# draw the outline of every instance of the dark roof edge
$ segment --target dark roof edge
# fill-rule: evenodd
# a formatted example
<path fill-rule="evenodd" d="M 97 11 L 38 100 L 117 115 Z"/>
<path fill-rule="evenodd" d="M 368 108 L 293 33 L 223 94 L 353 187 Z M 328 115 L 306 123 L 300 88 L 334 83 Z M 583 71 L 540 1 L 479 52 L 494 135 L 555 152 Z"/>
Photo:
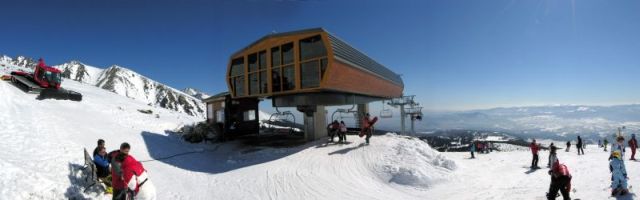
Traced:
<path fill-rule="evenodd" d="M 250 48 L 260 42 L 267 39 L 277 37 L 299 34 L 303 33 L 322 32 L 327 32 L 324 28 L 320 27 L 315 27 L 317 28 L 312 28 L 300 30 L 284 32 L 280 33 L 271 33 L 262 37 L 241 49 L 231 54 L 232 59 L 242 52 Z"/>

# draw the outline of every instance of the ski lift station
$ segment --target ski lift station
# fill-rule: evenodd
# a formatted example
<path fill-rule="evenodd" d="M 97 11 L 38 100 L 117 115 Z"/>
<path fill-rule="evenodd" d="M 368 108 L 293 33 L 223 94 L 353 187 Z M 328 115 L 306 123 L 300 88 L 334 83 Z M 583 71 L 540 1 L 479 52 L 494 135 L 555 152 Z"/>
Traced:
<path fill-rule="evenodd" d="M 206 99 L 208 122 L 220 124 L 224 137 L 259 133 L 258 102 L 263 99 L 270 99 L 277 114 L 291 114 L 279 112 L 278 108 L 291 107 L 302 113 L 303 119 L 297 120 L 304 123 L 305 140 L 314 140 L 327 135 L 327 106 L 353 105 L 353 109 L 340 111 L 355 113 L 360 119 L 368 110 L 368 103 L 396 98 L 402 98 L 404 86 L 400 76 L 322 28 L 315 28 L 303 30 L 270 34 L 263 37 L 232 54 L 229 59 L 226 76 L 229 92 L 225 92 Z"/>

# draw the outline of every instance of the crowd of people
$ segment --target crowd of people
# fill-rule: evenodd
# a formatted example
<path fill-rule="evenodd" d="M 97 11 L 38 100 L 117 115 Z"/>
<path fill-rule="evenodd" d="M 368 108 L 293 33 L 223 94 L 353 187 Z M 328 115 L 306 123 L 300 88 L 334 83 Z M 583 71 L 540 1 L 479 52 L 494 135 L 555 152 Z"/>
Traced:
<path fill-rule="evenodd" d="M 626 145 L 628 145 L 631 152 L 630 160 L 635 160 L 635 153 L 638 147 L 637 141 L 633 133 L 630 139 L 625 142 L 625 138 L 621 135 L 617 136 L 609 149 L 610 154 L 609 159 L 609 168 L 611 175 L 611 183 L 610 187 L 612 196 L 629 194 L 627 183 L 628 177 L 624 161 L 625 157 Z M 548 173 L 551 177 L 551 181 L 547 197 L 549 199 L 556 199 L 560 193 L 565 200 L 570 199 L 571 183 L 572 177 L 567 166 L 559 161 L 557 154 L 558 147 L 553 142 L 548 146 L 549 152 L 548 163 L 547 167 L 550 169 Z M 538 165 L 539 153 L 543 146 L 534 139 L 533 139 L 529 146 L 532 156 L 531 164 L 530 168 L 533 170 L 540 169 Z M 579 135 L 576 141 L 576 150 L 579 155 L 584 155 L 584 149 L 586 145 Z M 608 140 L 604 138 L 604 142 L 598 141 L 598 147 L 607 152 Z M 571 141 L 567 141 L 565 151 L 569 153 L 571 145 Z"/>
<path fill-rule="evenodd" d="M 348 142 L 346 135 L 348 130 L 347 127 L 343 121 L 338 122 L 338 120 L 334 120 L 334 121 L 330 123 L 327 127 L 329 136 L 329 142 L 333 142 L 336 136 L 339 138 L 338 143 Z M 372 136 L 374 129 L 374 125 L 377 121 L 377 116 L 372 119 L 369 113 L 365 113 L 363 119 L 362 117 L 362 122 L 361 126 L 362 126 L 359 136 L 362 137 L 366 136 L 365 139 L 366 144 L 369 144 L 370 139 Z"/>
<path fill-rule="evenodd" d="M 151 200 L 156 199 L 156 194 L 155 187 L 148 178 L 148 174 L 143 165 L 132 156 L 130 154 L 131 146 L 126 142 L 121 144 L 119 149 L 107 153 L 104 139 L 99 139 L 93 153 L 94 162 L 96 166 L 96 173 L 100 181 L 104 183 L 107 186 L 106 193 L 111 193 L 113 200 L 138 199 Z"/>

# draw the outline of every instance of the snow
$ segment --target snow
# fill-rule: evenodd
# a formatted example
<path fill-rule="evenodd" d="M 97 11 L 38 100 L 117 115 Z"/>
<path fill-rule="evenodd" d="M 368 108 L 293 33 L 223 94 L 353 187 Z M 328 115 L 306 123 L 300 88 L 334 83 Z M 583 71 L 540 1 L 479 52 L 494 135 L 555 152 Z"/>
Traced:
<path fill-rule="evenodd" d="M 166 130 L 174 130 L 182 124 L 191 124 L 203 119 L 178 112 L 149 106 L 141 102 L 76 81 L 65 80 L 65 87 L 82 93 L 84 97 L 82 102 L 47 100 L 38 101 L 33 94 L 27 94 L 5 81 L 0 82 L 0 147 L 0 198 L 7 199 L 106 199 L 99 190 L 83 191 L 80 169 L 83 164 L 83 148 L 92 151 L 98 138 L 106 139 L 106 149 L 115 150 L 122 141 L 132 144 L 131 154 L 143 163 L 157 189 L 160 199 L 391 199 L 453 199 L 457 200 L 476 199 L 544 199 L 550 179 L 546 168 L 535 171 L 529 170 L 531 152 L 506 146 L 513 151 L 476 154 L 477 159 L 469 159 L 469 152 L 438 153 L 419 139 L 391 133 L 373 137 L 370 145 L 364 145 L 362 138 L 350 135 L 346 144 L 329 144 L 321 140 L 294 147 L 282 148 L 246 145 L 240 141 L 210 144 L 188 144 Z M 590 199 L 608 199 L 610 179 L 607 159 L 609 154 L 590 144 L 585 150 L 586 155 L 578 156 L 573 148 L 571 152 L 558 151 L 558 158 L 568 166 L 573 176 L 573 198 Z M 636 185 L 640 179 L 639 162 L 626 161 L 630 185 Z M 539 164 L 544 167 L 547 161 L 548 151 L 541 151 Z M 136 109 L 150 109 L 161 118 L 141 113 Z M 164 159 L 170 156 L 186 152 L 190 154 Z M 0 69 L 0 74 L 7 73 L 6 67 Z M 261 120 L 269 114 L 261 112 Z"/>
<path fill-rule="evenodd" d="M 445 156 L 453 160 L 459 166 L 452 174 L 455 178 L 442 184 L 438 184 L 429 191 L 429 199 L 507 199 L 511 200 L 518 199 L 544 199 L 545 194 L 548 190 L 550 182 L 547 165 L 548 151 L 541 151 L 539 165 L 543 168 L 532 172 L 529 168 L 531 161 L 531 151 L 494 152 L 489 154 L 476 154 L 476 159 L 468 159 L 471 155 L 467 152 L 456 152 L 444 153 Z M 557 152 L 559 160 L 567 165 L 573 177 L 572 186 L 576 191 L 571 193 L 572 199 L 609 199 L 610 192 L 609 188 L 610 182 L 610 175 L 607 160 L 610 154 L 594 145 L 588 145 L 585 149 L 585 155 L 578 156 L 573 146 L 570 153 L 561 149 Z M 628 161 L 628 154 L 626 163 L 629 176 L 629 185 L 639 184 L 640 178 L 640 162 Z"/>
<path fill-rule="evenodd" d="M 430 188 L 448 182 L 457 164 L 418 139 L 390 134 L 372 137 L 372 145 L 363 145 L 363 139 L 356 136 L 349 136 L 347 144 L 328 144 L 321 140 L 294 147 L 282 148 L 248 146 L 239 141 L 213 144 L 192 144 L 184 142 L 176 135 L 166 132 L 184 124 L 196 123 L 200 118 L 165 109 L 153 108 L 143 103 L 80 82 L 65 80 L 65 87 L 83 93 L 84 97 L 82 102 L 47 100 L 37 101 L 34 94 L 27 94 L 7 82 L 0 82 L 0 120 L 4 126 L 0 133 L 0 146 L 4 147 L 0 154 L 0 197 L 10 199 L 106 199 L 100 190 L 93 189 L 84 194 L 82 185 L 83 147 L 91 152 L 98 138 L 106 139 L 107 150 L 115 150 L 123 141 L 132 144 L 131 154 L 143 163 L 158 191 L 158 196 L 164 199 L 423 199 L 423 194 Z M 161 117 L 139 113 L 137 109 L 151 109 Z M 162 158 L 186 152 L 192 153 L 167 159 Z"/>

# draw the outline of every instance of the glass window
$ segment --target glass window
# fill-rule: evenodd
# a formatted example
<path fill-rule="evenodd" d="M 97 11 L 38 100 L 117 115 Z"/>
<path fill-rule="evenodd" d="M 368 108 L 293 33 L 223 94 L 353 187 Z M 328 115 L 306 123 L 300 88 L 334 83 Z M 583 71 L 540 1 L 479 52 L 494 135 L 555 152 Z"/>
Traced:
<path fill-rule="evenodd" d="M 321 76 L 321 80 L 322 78 L 323 80 L 324 76 L 327 66 L 327 59 L 325 58 L 323 59 L 321 59 L 320 62 L 320 67 L 321 73 L 320 71 Z"/>
<path fill-rule="evenodd" d="M 294 59 L 293 44 L 294 43 L 289 43 L 282 46 L 282 60 L 283 64 L 289 64 L 293 63 Z"/>
<path fill-rule="evenodd" d="M 230 76 L 236 76 L 244 74 L 244 59 L 245 58 L 241 57 L 232 60 Z"/>
<path fill-rule="evenodd" d="M 214 114 L 213 111 L 213 104 L 207 104 L 207 119 L 213 119 L 214 116 L 212 115 Z"/>
<path fill-rule="evenodd" d="M 258 54 L 259 60 L 259 69 L 265 69 L 267 65 L 266 51 L 259 52 L 259 56 Z"/>
<path fill-rule="evenodd" d="M 259 79 L 260 93 L 266 93 L 268 92 L 267 87 L 268 89 L 267 82 L 267 71 L 263 71 L 265 70 L 259 72 Z"/>
<path fill-rule="evenodd" d="M 295 89 L 295 70 L 293 65 L 289 65 L 291 66 L 287 66 L 283 67 L 283 78 L 282 82 L 283 88 L 284 91 L 291 90 Z"/>
<path fill-rule="evenodd" d="M 324 46 L 320 35 L 317 35 L 312 37 L 300 40 L 299 44 L 300 48 L 300 59 L 301 61 L 313 58 L 321 57 L 326 55 L 326 50 Z"/>
<path fill-rule="evenodd" d="M 224 122 L 224 112 L 223 110 L 220 110 L 216 111 L 216 122 L 220 122 L 220 123 Z"/>
<path fill-rule="evenodd" d="M 253 95 L 258 94 L 259 90 L 258 79 L 257 73 L 250 73 L 248 79 L 249 77 L 249 91 L 250 95 Z"/>
<path fill-rule="evenodd" d="M 255 110 L 250 110 L 243 112 L 243 117 L 244 121 L 251 121 L 256 120 L 255 114 Z"/>
<path fill-rule="evenodd" d="M 234 92 L 236 96 L 244 96 L 244 78 L 243 76 L 239 76 L 234 78 Z"/>
<path fill-rule="evenodd" d="M 320 82 L 319 68 L 319 64 L 318 60 L 314 60 L 312 61 L 306 62 L 301 64 L 300 72 L 301 88 L 311 88 L 318 87 Z"/>
<path fill-rule="evenodd" d="M 279 66 L 281 65 L 280 49 L 279 47 L 275 47 L 271 49 L 271 59 L 272 67 Z"/>
<path fill-rule="evenodd" d="M 280 67 L 278 67 L 272 69 L 272 92 L 278 92 L 282 91 L 281 86 L 281 74 Z"/>
<path fill-rule="evenodd" d="M 252 72 L 257 70 L 257 54 L 253 53 L 255 54 L 250 54 L 248 57 L 248 62 L 249 72 Z"/>

